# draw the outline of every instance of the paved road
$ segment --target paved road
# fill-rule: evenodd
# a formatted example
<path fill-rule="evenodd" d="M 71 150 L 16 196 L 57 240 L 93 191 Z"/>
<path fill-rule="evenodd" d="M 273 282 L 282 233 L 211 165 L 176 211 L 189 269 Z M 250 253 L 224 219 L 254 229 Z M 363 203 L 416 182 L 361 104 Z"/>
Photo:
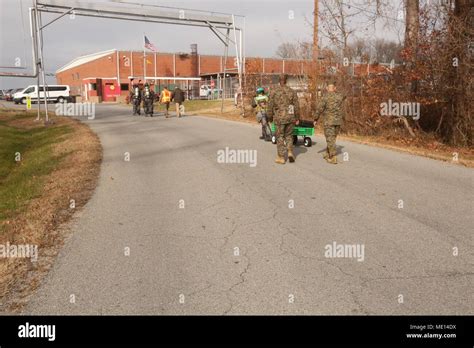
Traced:
<path fill-rule="evenodd" d="M 348 154 L 349 160 L 337 166 L 327 164 L 320 157 L 326 143 L 318 136 L 313 148 L 298 147 L 296 164 L 274 165 L 275 146 L 258 140 L 259 130 L 256 126 L 202 117 L 170 118 L 131 118 L 127 109 L 116 106 L 99 106 L 97 118 L 88 122 L 101 139 L 104 156 L 98 187 L 92 199 L 71 223 L 72 233 L 51 271 L 25 311 L 34 314 L 396 314 L 470 314 L 474 313 L 473 170 L 429 159 L 341 141 L 340 151 Z M 227 148 L 257 150 L 257 165 L 218 163 L 218 151 Z M 327 257 L 327 244 L 359 246 L 360 254 L 354 255 L 343 249 L 342 257 Z M 130 162 L 124 161 L 124 152 L 130 152 Z M 69 300 L 73 293 L 76 301 L 73 305 Z"/>

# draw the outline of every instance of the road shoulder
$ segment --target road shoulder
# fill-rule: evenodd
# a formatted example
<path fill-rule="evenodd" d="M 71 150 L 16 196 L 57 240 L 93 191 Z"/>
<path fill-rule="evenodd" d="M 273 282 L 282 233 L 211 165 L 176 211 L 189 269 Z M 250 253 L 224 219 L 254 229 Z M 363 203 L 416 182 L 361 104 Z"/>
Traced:
<path fill-rule="evenodd" d="M 20 160 L 10 164 L 11 168 L 0 179 L 5 189 L 13 192 L 3 209 L 0 221 L 0 243 L 3 253 L 0 263 L 0 312 L 9 313 L 16 313 L 20 311 L 52 265 L 67 235 L 67 229 L 64 224 L 74 216 L 88 202 L 97 185 L 102 157 L 102 149 L 99 138 L 86 124 L 67 117 L 54 117 L 54 124 L 45 127 L 42 122 L 35 121 L 36 114 L 0 109 L 0 125 L 5 133 L 13 137 L 6 140 L 13 145 L 10 151 L 1 153 L 4 161 L 14 161 L 16 152 L 20 154 Z M 30 250 L 30 255 L 20 255 L 20 250 Z M 33 161 L 42 160 L 33 167 Z M 21 150 L 10 153 L 17 147 Z M 46 166 L 46 170 L 37 170 Z"/>

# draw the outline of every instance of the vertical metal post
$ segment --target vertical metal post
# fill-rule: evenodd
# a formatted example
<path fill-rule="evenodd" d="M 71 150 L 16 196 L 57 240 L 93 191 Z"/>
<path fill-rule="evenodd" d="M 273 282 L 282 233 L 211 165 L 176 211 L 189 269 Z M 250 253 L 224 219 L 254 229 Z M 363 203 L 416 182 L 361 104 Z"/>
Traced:
<path fill-rule="evenodd" d="M 173 54 L 173 77 L 176 77 L 176 54 Z M 173 80 L 174 85 L 176 82 L 176 80 Z"/>
<path fill-rule="evenodd" d="M 245 38 L 246 32 L 246 17 L 244 17 L 243 20 L 243 28 L 241 28 L 243 38 L 241 43 L 243 52 L 243 80 L 244 78 L 243 85 L 245 89 L 247 85 L 246 80 L 246 36 Z M 242 106 L 243 110 L 241 111 L 245 114 L 245 110 L 243 107 L 244 92 L 242 88 L 241 92 Z"/>
<path fill-rule="evenodd" d="M 239 50 L 235 22 L 235 17 L 236 16 L 232 15 L 232 24 L 234 35 L 235 50 L 236 50 L 237 65 L 239 80 L 239 89 L 242 94 L 241 101 L 242 116 L 243 114 L 244 116 L 243 94 L 242 87 L 242 66 L 241 57 L 239 54 Z"/>
<path fill-rule="evenodd" d="M 143 73 L 144 83 L 146 83 L 146 55 L 145 46 L 144 44 L 143 51 Z M 145 32 L 144 34 L 144 39 L 145 37 Z"/>
<path fill-rule="evenodd" d="M 225 78 L 227 62 L 228 54 L 229 40 L 230 32 L 230 28 L 228 28 L 226 34 L 226 40 L 224 54 L 223 72 Z M 221 109 L 221 113 L 223 112 L 224 108 L 224 96 L 225 92 L 224 88 L 222 92 Z"/>
<path fill-rule="evenodd" d="M 49 119 L 47 102 L 46 89 L 46 83 L 44 66 L 43 43 L 42 29 L 41 13 L 36 10 L 36 17 L 37 37 L 39 49 L 39 69 L 38 74 L 40 71 L 43 83 L 43 92 L 45 108 L 45 124 L 49 123 Z M 40 86 L 38 86 L 38 97 L 40 93 Z M 37 0 L 35 0 L 35 8 L 37 5 Z"/>
<path fill-rule="evenodd" d="M 34 4 L 34 8 L 30 8 L 30 23 L 31 33 L 30 31 L 32 41 L 33 51 L 33 57 L 35 57 L 35 61 L 37 76 L 37 116 L 36 121 L 39 121 L 41 118 L 40 111 L 41 113 L 41 103 L 39 93 L 40 80 L 39 69 L 38 47 L 37 22 L 37 3 L 35 0 Z M 34 12 L 34 17 L 33 15 Z"/>
<path fill-rule="evenodd" d="M 155 51 L 154 53 L 154 75 L 156 79 L 157 76 L 157 55 Z"/>
<path fill-rule="evenodd" d="M 121 94 L 121 89 L 120 72 L 120 65 L 119 67 L 120 61 L 119 52 L 117 49 L 116 53 L 116 57 L 117 63 L 116 61 L 117 71 L 117 82 L 119 94 L 119 97 Z"/>

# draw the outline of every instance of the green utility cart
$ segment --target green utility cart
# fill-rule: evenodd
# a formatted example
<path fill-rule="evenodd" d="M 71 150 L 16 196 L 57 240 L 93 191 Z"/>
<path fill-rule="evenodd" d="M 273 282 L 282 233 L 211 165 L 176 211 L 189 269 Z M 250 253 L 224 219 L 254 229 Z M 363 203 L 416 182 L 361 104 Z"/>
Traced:
<path fill-rule="evenodd" d="M 314 127 L 307 127 L 295 126 L 293 132 L 293 144 L 296 145 L 298 144 L 298 138 L 299 136 L 303 137 L 303 142 L 305 147 L 311 147 L 312 145 L 312 141 L 311 136 L 314 136 Z M 272 139 L 272 143 L 276 145 L 276 128 L 274 123 L 271 123 Z"/>

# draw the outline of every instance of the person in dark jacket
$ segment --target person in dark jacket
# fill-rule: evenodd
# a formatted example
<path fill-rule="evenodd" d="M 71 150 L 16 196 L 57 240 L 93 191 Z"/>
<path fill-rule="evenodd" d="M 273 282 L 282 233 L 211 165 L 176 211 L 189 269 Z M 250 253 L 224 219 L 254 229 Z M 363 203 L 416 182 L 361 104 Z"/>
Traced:
<path fill-rule="evenodd" d="M 176 86 L 172 95 L 172 99 L 174 102 L 176 106 L 176 114 L 178 118 L 182 116 L 182 105 L 185 99 L 185 96 L 183 91 L 177 86 Z"/>
<path fill-rule="evenodd" d="M 155 95 L 148 83 L 146 83 L 142 94 L 143 96 L 143 106 L 145 114 L 145 116 L 150 115 L 148 116 L 153 117 L 153 110 L 155 98 Z"/>
<path fill-rule="evenodd" d="M 131 91 L 130 92 L 130 101 L 132 102 L 133 108 L 133 115 L 140 115 L 140 108 L 142 97 L 142 92 L 139 85 L 140 84 L 134 83 Z M 131 83 L 133 83 L 133 79 L 132 78 Z"/>

